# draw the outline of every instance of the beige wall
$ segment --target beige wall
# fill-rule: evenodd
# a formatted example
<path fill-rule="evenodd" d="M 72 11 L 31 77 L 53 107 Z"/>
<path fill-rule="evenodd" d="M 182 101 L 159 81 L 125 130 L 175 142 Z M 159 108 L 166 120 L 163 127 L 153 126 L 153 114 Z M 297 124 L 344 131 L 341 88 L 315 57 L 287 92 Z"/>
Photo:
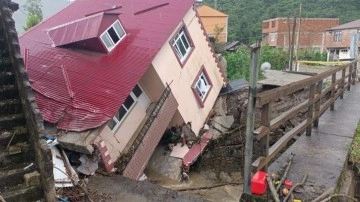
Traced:
<path fill-rule="evenodd" d="M 100 133 L 101 138 L 105 141 L 109 152 L 112 159 L 117 159 L 120 154 L 123 150 L 141 123 L 141 120 L 143 120 L 146 114 L 145 111 L 137 101 L 135 105 L 133 108 L 132 108 L 123 121 L 117 130 L 114 132 L 111 131 L 108 126 L 105 126 L 101 132 Z"/>
<path fill-rule="evenodd" d="M 137 100 L 134 105 L 116 131 L 112 132 L 106 124 L 100 132 L 101 138 L 105 141 L 109 152 L 112 159 L 117 159 L 129 142 L 129 140 L 133 140 L 133 136 L 138 133 L 135 133 L 139 127 L 146 116 L 146 108 L 145 110 Z M 162 84 L 156 74 L 155 70 L 149 70 L 145 75 L 143 79 L 139 82 L 141 87 L 142 87 L 143 93 L 146 93 L 150 100 L 150 101 L 154 101 L 153 97 L 158 95 L 158 93 L 154 93 L 154 88 L 145 88 L 150 86 L 160 90 Z M 148 85 L 148 81 L 153 81 L 153 85 Z M 159 94 L 161 95 L 162 90 Z M 148 69 L 153 69 L 152 67 Z M 158 80 L 156 83 L 156 79 Z"/>
<path fill-rule="evenodd" d="M 171 36 L 167 41 L 153 60 L 152 64 L 143 77 L 140 82 L 143 89 L 147 94 L 151 101 L 157 101 L 161 95 L 167 83 L 171 83 L 172 92 L 179 105 L 178 109 L 171 121 L 170 126 L 179 125 L 184 122 L 192 121 L 192 128 L 196 134 L 203 125 L 214 103 L 223 84 L 223 80 L 205 36 L 198 19 L 195 15 L 195 11 L 191 8 L 184 19 L 184 23 L 188 29 L 191 38 L 195 46 L 193 51 L 182 68 L 179 62 L 169 43 Z M 116 160 L 129 142 L 145 117 L 147 112 L 137 102 L 118 129 L 114 133 L 105 125 L 100 133 L 101 138 L 105 141 L 111 158 Z M 212 87 L 205 101 L 203 109 L 201 108 L 191 88 L 191 87 L 199 72 L 202 66 L 204 66 L 212 83 Z M 178 30 L 182 24 L 179 24 L 176 30 Z M 174 35 L 176 31 L 170 35 Z"/>
<path fill-rule="evenodd" d="M 155 69 L 162 80 L 163 84 L 172 82 L 171 87 L 173 93 L 179 105 L 178 110 L 182 118 L 186 122 L 191 121 L 194 132 L 197 133 L 202 127 L 214 103 L 223 84 L 223 79 L 221 75 L 209 46 L 198 19 L 195 14 L 194 10 L 190 8 L 184 19 L 184 23 L 188 30 L 195 47 L 188 59 L 182 68 L 179 62 L 169 43 L 165 43 L 154 59 L 152 63 Z M 201 108 L 191 88 L 192 85 L 202 66 L 203 64 L 213 85 L 205 102 L 203 108 Z M 169 42 L 172 37 L 183 24 L 181 22 L 168 40 Z M 182 119 L 174 117 L 171 123 L 177 123 Z"/>

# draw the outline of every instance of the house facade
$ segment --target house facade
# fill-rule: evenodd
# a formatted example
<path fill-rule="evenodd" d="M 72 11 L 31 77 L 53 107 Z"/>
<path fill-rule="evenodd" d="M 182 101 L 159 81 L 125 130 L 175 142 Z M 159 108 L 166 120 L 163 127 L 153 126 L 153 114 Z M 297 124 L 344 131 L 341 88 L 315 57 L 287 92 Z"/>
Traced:
<path fill-rule="evenodd" d="M 152 154 L 166 129 L 172 126 L 176 126 L 191 122 L 192 130 L 197 134 L 203 126 L 224 82 L 224 77 L 221 72 L 216 58 L 207 40 L 205 31 L 191 0 L 178 0 L 167 2 L 158 0 L 145 3 L 140 0 L 105 0 L 100 2 L 95 0 L 81 1 L 79 0 L 22 35 L 20 39 L 26 66 L 32 87 L 36 92 L 36 101 L 45 120 L 58 129 L 59 141 L 66 148 L 90 155 L 94 150 L 98 150 L 107 171 L 114 171 L 114 162 L 119 159 L 118 170 L 125 176 L 137 179 L 141 176 Z"/>
<path fill-rule="evenodd" d="M 339 18 L 301 18 L 301 23 L 299 39 L 299 49 L 313 49 L 323 53 L 325 45 L 324 36 L 324 31 L 329 28 L 335 26 L 339 25 Z M 276 18 L 263 21 L 262 23 L 263 43 L 267 44 L 273 47 L 279 48 L 285 51 L 290 49 L 292 38 L 292 33 L 294 22 L 294 18 Z M 294 43 L 296 44 L 297 35 L 298 31 L 299 20 L 297 20 L 295 40 Z"/>
<path fill-rule="evenodd" d="M 199 5 L 201 6 L 197 7 L 197 11 L 203 24 L 205 29 L 208 36 L 214 38 L 215 41 L 219 43 L 223 43 L 227 42 L 228 30 L 228 15 L 225 14 L 221 12 L 206 5 Z"/>
<path fill-rule="evenodd" d="M 360 33 L 360 20 L 354 20 L 356 21 L 349 22 L 341 25 L 335 26 L 330 28 L 325 31 L 325 40 L 326 48 L 328 52 L 328 58 L 327 56 L 328 61 L 347 60 L 351 59 L 350 52 L 350 47 L 352 38 Z M 357 44 L 356 46 L 359 51 L 359 49 L 360 44 L 358 39 L 356 43 Z"/>

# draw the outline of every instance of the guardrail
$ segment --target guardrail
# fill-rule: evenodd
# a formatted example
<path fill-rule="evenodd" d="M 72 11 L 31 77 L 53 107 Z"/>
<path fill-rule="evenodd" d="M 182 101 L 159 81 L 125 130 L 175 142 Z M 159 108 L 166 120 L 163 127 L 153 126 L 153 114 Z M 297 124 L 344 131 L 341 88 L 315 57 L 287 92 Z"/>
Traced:
<path fill-rule="evenodd" d="M 350 90 L 351 84 L 355 84 L 357 61 L 353 61 L 337 67 L 333 67 L 329 70 L 320 74 L 308 78 L 297 82 L 260 93 L 256 97 L 256 107 L 261 109 L 261 126 L 254 131 L 254 135 L 261 143 L 264 148 L 264 154 L 252 163 L 253 169 L 260 170 L 267 169 L 268 164 L 287 144 L 293 137 L 306 131 L 307 136 L 311 136 L 312 126 L 318 127 L 319 117 L 329 108 L 334 111 L 334 103 L 337 98 L 343 99 L 343 96 L 345 89 Z M 271 103 L 280 97 L 290 95 L 300 90 L 309 90 L 308 98 L 303 102 L 276 117 L 271 118 Z M 285 134 L 276 142 L 270 147 L 269 142 L 270 133 L 286 122 L 297 115 L 301 111 L 307 109 L 307 118 Z M 331 85 L 324 87 L 324 79 L 331 79 Z M 325 102 L 321 103 L 321 99 L 330 92 L 330 97 Z M 337 75 L 341 76 L 337 79 Z"/>

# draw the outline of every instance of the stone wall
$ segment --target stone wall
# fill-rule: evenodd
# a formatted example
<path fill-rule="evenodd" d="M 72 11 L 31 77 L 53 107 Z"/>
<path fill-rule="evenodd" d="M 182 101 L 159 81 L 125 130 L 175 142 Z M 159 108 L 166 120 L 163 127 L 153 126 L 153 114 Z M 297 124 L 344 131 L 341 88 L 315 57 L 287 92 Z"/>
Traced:
<path fill-rule="evenodd" d="M 10 52 L 10 57 L 9 59 L 11 63 L 15 77 L 18 90 L 20 96 L 24 114 L 26 119 L 26 124 L 30 138 L 29 141 L 34 148 L 37 167 L 41 177 L 41 184 L 44 191 L 44 199 L 47 201 L 55 201 L 55 189 L 53 173 L 53 168 L 51 151 L 46 142 L 42 138 L 45 134 L 43 123 L 43 120 L 35 100 L 34 94 L 28 80 L 28 76 L 24 67 L 24 63 L 20 53 L 20 48 L 17 33 L 15 29 L 15 23 L 12 18 L 12 11 L 9 7 L 9 0 L 0 0 L 0 10 L 3 22 L 5 30 L 6 30 L 4 38 L 6 39 L 8 48 Z"/>

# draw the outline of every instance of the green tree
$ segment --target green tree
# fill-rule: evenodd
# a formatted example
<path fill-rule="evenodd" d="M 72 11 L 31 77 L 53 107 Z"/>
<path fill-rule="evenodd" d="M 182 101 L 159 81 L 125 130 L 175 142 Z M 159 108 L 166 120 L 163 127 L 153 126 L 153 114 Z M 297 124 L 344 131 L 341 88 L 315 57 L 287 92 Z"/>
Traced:
<path fill-rule="evenodd" d="M 360 18 L 360 0 L 315 0 L 257 0 L 216 0 L 217 10 L 225 13 L 229 15 L 228 24 L 228 41 L 237 40 L 246 44 L 250 44 L 257 40 L 262 38 L 262 21 L 273 18 L 282 17 L 293 17 L 298 16 L 299 5 L 301 2 L 303 6 L 302 13 L 302 17 L 309 18 L 340 18 L 340 23 L 344 23 L 355 20 Z M 214 8 L 215 8 L 215 0 L 204 0 L 204 2 Z"/>
<path fill-rule="evenodd" d="M 26 31 L 32 27 L 36 25 L 40 22 L 41 22 L 41 18 L 38 15 L 29 13 L 27 17 L 25 26 L 23 26 L 23 29 Z"/>
<path fill-rule="evenodd" d="M 232 53 L 225 53 L 224 55 L 227 62 L 227 76 L 229 80 L 231 80 L 243 78 L 248 80 L 249 76 L 250 60 L 250 50 L 249 48 L 245 46 L 241 46 L 236 52 Z"/>
<path fill-rule="evenodd" d="M 289 57 L 289 55 L 288 53 L 276 48 L 265 45 L 266 46 L 262 46 L 260 52 L 260 64 L 262 64 L 264 62 L 268 62 L 271 64 L 271 68 L 277 70 L 283 70 L 286 65 L 287 65 Z"/>
<path fill-rule="evenodd" d="M 243 45 L 236 52 L 230 53 L 225 53 L 224 55 L 227 62 L 227 76 L 229 80 L 239 79 L 242 78 L 248 80 L 250 71 L 250 58 L 251 54 L 250 50 L 247 46 Z M 280 70 L 284 69 L 284 68 L 288 61 L 288 53 L 282 51 L 276 48 L 270 47 L 266 45 L 261 47 L 260 52 L 260 64 L 264 62 L 268 62 L 272 65 L 272 69 Z M 263 79 L 263 75 L 261 71 L 259 71 L 259 79 Z"/>
<path fill-rule="evenodd" d="M 27 0 L 27 1 L 23 7 L 26 12 L 28 13 L 26 21 L 26 23 L 23 27 L 25 31 L 26 31 L 37 24 L 42 21 L 43 17 L 42 11 L 41 9 L 42 5 L 41 0 Z"/>

